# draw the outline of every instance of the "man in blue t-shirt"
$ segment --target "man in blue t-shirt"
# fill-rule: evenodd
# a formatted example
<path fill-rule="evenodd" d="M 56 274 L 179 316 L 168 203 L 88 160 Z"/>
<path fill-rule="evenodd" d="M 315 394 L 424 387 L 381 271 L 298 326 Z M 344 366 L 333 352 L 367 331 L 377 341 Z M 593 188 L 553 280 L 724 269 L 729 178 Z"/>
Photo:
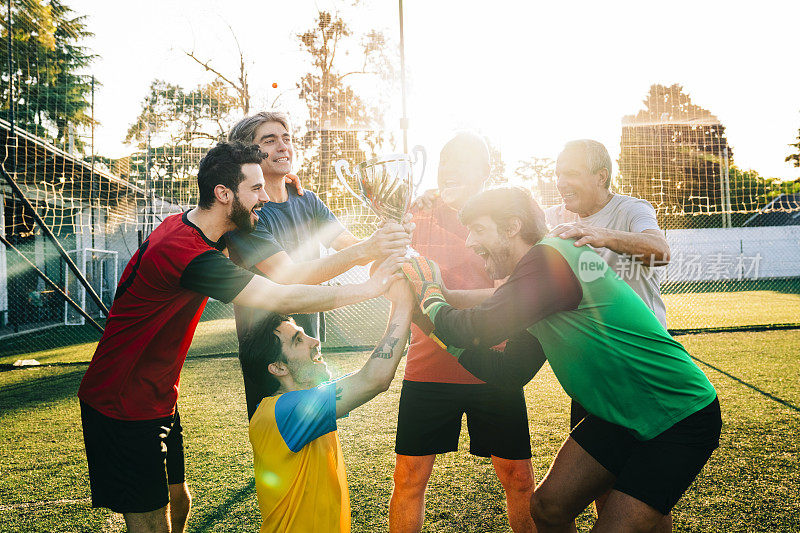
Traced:
<path fill-rule="evenodd" d="M 259 219 L 255 231 L 250 234 L 236 232 L 228 235 L 228 245 L 234 262 L 280 283 L 296 283 L 317 284 L 328 280 L 356 265 L 397 253 L 403 253 L 410 242 L 409 228 L 393 223 L 385 224 L 368 239 L 361 241 L 345 229 L 328 207 L 311 191 L 286 186 L 286 176 L 291 174 L 294 155 L 288 115 L 278 112 L 261 112 L 243 119 L 232 128 L 228 139 L 257 145 L 266 156 L 261 165 L 265 181 L 265 188 L 270 200 L 258 213 Z M 322 313 L 292 316 L 308 335 L 324 340 L 324 329 L 321 325 Z M 236 309 L 237 329 L 240 336 L 264 314 L 248 309 Z M 320 258 L 320 244 L 340 252 L 328 257 Z"/>

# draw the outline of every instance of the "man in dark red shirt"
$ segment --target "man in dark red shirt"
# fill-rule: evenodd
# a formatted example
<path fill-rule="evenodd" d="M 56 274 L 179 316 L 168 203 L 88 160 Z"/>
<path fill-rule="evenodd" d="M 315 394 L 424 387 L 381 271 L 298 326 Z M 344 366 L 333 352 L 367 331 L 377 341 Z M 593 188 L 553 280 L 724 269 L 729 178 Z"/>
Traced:
<path fill-rule="evenodd" d="M 437 455 L 457 450 L 462 418 L 466 413 L 470 439 L 470 454 L 491 458 L 496 472 L 505 490 L 510 524 L 514 531 L 534 531 L 528 505 L 534 486 L 527 413 L 522 387 L 499 387 L 484 383 L 458 364 L 452 356 L 416 325 L 412 325 L 411 339 L 399 407 L 396 446 L 395 484 L 390 506 L 390 530 L 394 532 L 419 531 L 423 524 L 425 491 Z M 494 282 L 485 271 L 482 259 L 464 245 L 468 232 L 458 219 L 458 211 L 469 198 L 480 192 L 489 174 L 489 153 L 485 141 L 478 135 L 462 132 L 449 141 L 441 151 L 438 173 L 439 196 L 429 208 L 414 212 L 415 231 L 412 240 L 413 248 L 439 264 L 443 279 L 448 289 L 447 298 L 457 306 L 472 307 L 494 292 Z"/>
<path fill-rule="evenodd" d="M 310 312 L 328 310 L 379 296 L 397 276 L 396 267 L 400 259 L 388 259 L 368 281 L 358 285 L 328 286 L 280 285 L 234 265 L 224 254 L 223 234 L 234 229 L 252 230 L 257 218 L 255 211 L 268 200 L 260 164 L 262 156 L 257 147 L 222 142 L 203 158 L 198 170 L 199 206 L 185 213 L 169 216 L 155 229 L 131 259 L 123 272 L 104 332 L 78 391 L 94 507 L 105 507 L 123 514 L 129 531 L 183 532 L 191 501 L 185 481 L 182 429 L 177 408 L 180 372 L 197 325 L 208 297 L 281 313 Z"/>

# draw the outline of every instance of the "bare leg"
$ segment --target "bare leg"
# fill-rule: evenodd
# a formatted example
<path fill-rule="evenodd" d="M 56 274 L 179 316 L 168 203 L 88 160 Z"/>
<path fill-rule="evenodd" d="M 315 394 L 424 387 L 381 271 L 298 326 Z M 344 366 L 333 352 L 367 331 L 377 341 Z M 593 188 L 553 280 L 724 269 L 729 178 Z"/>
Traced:
<path fill-rule="evenodd" d="M 651 532 L 664 521 L 667 517 L 648 505 L 628 495 L 612 489 L 608 496 L 596 523 L 591 531 L 598 533 L 604 532 L 625 533 L 642 533 Z"/>
<path fill-rule="evenodd" d="M 538 533 L 576 532 L 574 520 L 594 499 L 608 490 L 613 484 L 615 477 L 594 459 L 569 436 L 561 447 L 546 476 L 535 490 L 531 503 L 531 511 Z"/>
<path fill-rule="evenodd" d="M 170 524 L 168 514 L 169 505 L 156 510 L 143 513 L 123 513 L 128 533 L 171 533 Z"/>
<path fill-rule="evenodd" d="M 535 484 L 533 469 L 530 460 L 510 460 L 492 456 L 492 461 L 497 475 L 505 491 L 509 521 L 512 529 L 515 533 L 530 533 L 536 531 L 530 512 L 530 503 Z"/>
<path fill-rule="evenodd" d="M 671 533 L 673 524 L 671 512 L 664 517 L 652 531 L 652 533 Z M 609 491 L 604 494 L 595 500 L 595 507 L 599 518 L 606 501 L 611 493 L 611 491 Z"/>
<path fill-rule="evenodd" d="M 394 475 L 394 486 L 389 509 L 389 517 L 390 533 L 415 533 L 420 531 L 424 520 L 425 492 L 430 475 L 437 455 L 417 456 L 409 456 L 397 454 Z"/>
<path fill-rule="evenodd" d="M 169 485 L 170 501 L 170 516 L 172 529 L 172 533 L 183 533 L 191 506 L 191 497 L 186 482 L 178 484 L 173 484 Z"/>

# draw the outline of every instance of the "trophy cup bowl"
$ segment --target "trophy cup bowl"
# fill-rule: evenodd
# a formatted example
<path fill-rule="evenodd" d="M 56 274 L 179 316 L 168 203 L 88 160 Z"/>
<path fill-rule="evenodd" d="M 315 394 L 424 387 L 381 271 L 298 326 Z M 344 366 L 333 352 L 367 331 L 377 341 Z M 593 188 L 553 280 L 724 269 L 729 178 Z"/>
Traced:
<path fill-rule="evenodd" d="M 358 199 L 383 221 L 394 221 L 400 223 L 409 209 L 416 189 L 419 185 L 424 174 L 427 158 L 424 148 L 418 145 L 412 149 L 412 154 L 392 154 L 371 159 L 359 164 L 351 172 L 349 162 L 343 159 L 336 161 L 334 167 L 337 177 L 347 191 Z M 414 179 L 414 166 L 422 159 L 422 169 L 416 181 Z M 407 258 L 420 255 L 409 247 L 406 253 Z M 351 186 L 349 181 L 356 182 L 356 190 Z"/>

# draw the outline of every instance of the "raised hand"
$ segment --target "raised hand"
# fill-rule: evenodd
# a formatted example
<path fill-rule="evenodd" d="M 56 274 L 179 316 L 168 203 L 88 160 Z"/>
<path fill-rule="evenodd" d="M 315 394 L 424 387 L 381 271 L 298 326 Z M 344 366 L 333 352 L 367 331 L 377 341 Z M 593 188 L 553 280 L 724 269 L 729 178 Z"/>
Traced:
<path fill-rule="evenodd" d="M 435 262 L 424 257 L 419 256 L 402 265 L 403 272 L 411 283 L 423 313 L 428 313 L 434 304 L 439 303 L 446 303 L 443 293 L 443 285 L 439 268 Z"/>
<path fill-rule="evenodd" d="M 391 221 L 386 222 L 367 239 L 363 243 L 365 257 L 372 259 L 379 259 L 395 254 L 404 254 L 407 248 L 411 243 L 411 234 L 416 226 L 411 220 L 411 215 L 407 214 L 403 221 L 403 224 Z"/>
<path fill-rule="evenodd" d="M 376 297 L 384 294 L 394 281 L 403 279 L 402 265 L 407 260 L 403 255 L 397 254 L 393 254 L 387 258 L 379 265 L 375 269 L 374 264 L 369 279 L 364 284 L 367 289 L 369 297 Z"/>

